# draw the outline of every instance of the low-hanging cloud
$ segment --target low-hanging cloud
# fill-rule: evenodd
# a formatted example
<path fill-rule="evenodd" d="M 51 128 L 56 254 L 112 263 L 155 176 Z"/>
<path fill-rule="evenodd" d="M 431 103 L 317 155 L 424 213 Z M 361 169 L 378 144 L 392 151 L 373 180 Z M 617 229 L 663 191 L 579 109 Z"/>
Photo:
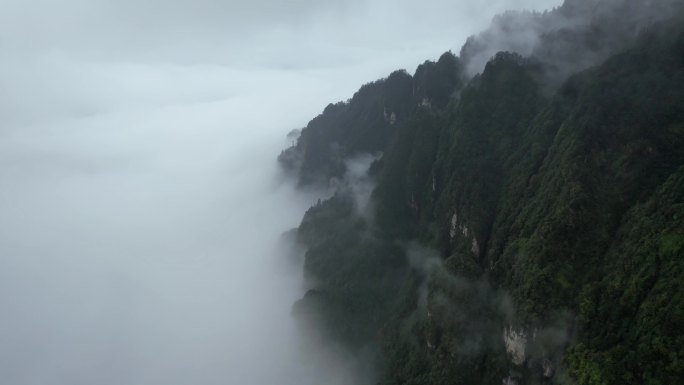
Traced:
<path fill-rule="evenodd" d="M 598 64 L 614 53 L 629 46 L 644 30 L 656 23 L 672 16 L 681 6 L 681 0 L 640 1 L 636 0 L 565 0 L 561 6 L 543 12 L 514 10 L 506 12 L 495 17 L 487 29 L 469 39 L 460 52 L 470 76 L 480 73 L 492 56 L 501 51 L 514 52 L 543 65 L 546 72 L 543 81 L 552 86 L 559 85 L 572 74 Z"/>

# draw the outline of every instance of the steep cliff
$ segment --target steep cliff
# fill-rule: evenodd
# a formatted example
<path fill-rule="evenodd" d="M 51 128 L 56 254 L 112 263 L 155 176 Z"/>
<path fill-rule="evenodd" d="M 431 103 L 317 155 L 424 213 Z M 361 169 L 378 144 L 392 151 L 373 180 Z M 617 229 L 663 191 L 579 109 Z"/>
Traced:
<path fill-rule="evenodd" d="M 296 145 L 280 155 L 281 163 L 297 171 L 300 184 L 338 182 L 337 194 L 307 211 L 298 232 L 298 240 L 307 247 L 305 271 L 314 286 L 296 306 L 296 314 L 318 320 L 329 337 L 357 352 L 371 350 L 380 370 L 378 384 L 524 384 L 551 383 L 606 384 L 671 384 L 684 377 L 684 23 L 678 1 L 654 1 L 648 17 L 622 17 L 613 33 L 591 32 L 598 21 L 617 19 L 619 11 L 639 6 L 630 0 L 605 2 L 596 13 L 597 1 L 574 0 L 547 14 L 525 15 L 544 27 L 541 38 L 529 52 L 499 52 L 476 75 L 471 74 L 474 52 L 491 50 L 491 32 L 469 40 L 459 58 L 447 53 L 436 63 L 426 62 L 412 75 L 399 71 L 384 80 L 364 86 L 349 102 L 330 106 L 304 129 Z M 557 60 L 539 53 L 548 51 L 547 39 L 598 34 L 592 46 L 600 55 L 586 53 L 586 39 L 570 39 L 577 54 L 593 58 L 554 76 Z M 367 170 L 375 186 L 369 201 L 357 199 L 356 179 L 348 177 L 348 160 L 362 153 L 383 154 Z M 554 25 L 560 16 L 577 21 L 580 16 L 584 23 Z M 622 33 L 630 25 L 641 28 L 638 33 Z M 620 44 L 611 43 L 619 34 Z"/>

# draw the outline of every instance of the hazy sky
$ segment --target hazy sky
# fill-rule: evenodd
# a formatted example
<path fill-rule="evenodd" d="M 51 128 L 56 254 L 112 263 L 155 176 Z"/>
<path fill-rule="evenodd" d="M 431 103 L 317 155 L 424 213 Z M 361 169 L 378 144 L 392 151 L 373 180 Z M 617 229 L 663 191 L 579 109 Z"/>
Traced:
<path fill-rule="evenodd" d="M 506 9 L 543 9 L 558 5 L 559 1 L 344 0 L 340 1 L 96 0 L 0 0 L 0 312 L 0 383 L 16 385 L 242 384 L 249 385 L 335 383 L 328 377 L 335 376 L 340 385 L 350 383 L 344 360 L 334 354 L 308 355 L 290 317 L 290 304 L 302 295 L 299 267 L 286 257 L 278 239 L 282 232 L 295 226 L 314 196 L 298 193 L 278 174 L 275 159 L 289 130 L 303 126 L 330 102 L 348 98 L 360 85 L 402 67 L 412 72 L 419 63 L 452 48 L 456 53 L 467 36 L 485 27 L 494 14 Z"/>

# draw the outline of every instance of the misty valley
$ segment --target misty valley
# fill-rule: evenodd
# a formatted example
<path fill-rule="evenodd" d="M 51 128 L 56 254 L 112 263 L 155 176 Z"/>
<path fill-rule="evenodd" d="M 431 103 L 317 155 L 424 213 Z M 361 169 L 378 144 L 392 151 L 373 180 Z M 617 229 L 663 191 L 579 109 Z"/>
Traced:
<path fill-rule="evenodd" d="M 489 2 L 430 0 L 423 4 L 377 0 L 327 2 L 225 1 L 66 2 L 60 6 L 37 0 L 41 13 L 16 0 L 0 2 L 0 115 L 0 384 L 17 385 L 474 385 L 542 385 L 681 384 L 684 380 L 684 0 L 537 0 Z"/>

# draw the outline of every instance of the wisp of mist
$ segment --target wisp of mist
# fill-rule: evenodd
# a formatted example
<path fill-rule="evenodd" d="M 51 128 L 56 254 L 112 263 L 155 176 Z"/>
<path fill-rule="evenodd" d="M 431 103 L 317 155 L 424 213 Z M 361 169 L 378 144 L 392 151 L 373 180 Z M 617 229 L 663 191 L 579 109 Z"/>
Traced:
<path fill-rule="evenodd" d="M 285 8 L 280 2 L 155 1 L 4 1 L 0 2 L 0 383 L 15 385 L 152 385 L 216 384 L 267 385 L 351 384 L 356 381 L 344 358 L 309 343 L 290 314 L 293 303 L 303 295 L 301 262 L 281 239 L 283 233 L 295 227 L 318 193 L 301 191 L 277 168 L 276 157 L 287 144 L 285 134 L 303 126 L 329 103 L 348 98 L 361 85 L 403 67 L 411 72 L 419 63 L 449 49 L 457 49 L 468 34 L 484 27 L 495 13 L 511 7 L 543 8 L 556 4 L 542 1 L 451 2 L 432 0 L 420 20 L 414 20 L 417 7 L 410 2 L 352 0 L 339 2 L 296 1 Z"/>

